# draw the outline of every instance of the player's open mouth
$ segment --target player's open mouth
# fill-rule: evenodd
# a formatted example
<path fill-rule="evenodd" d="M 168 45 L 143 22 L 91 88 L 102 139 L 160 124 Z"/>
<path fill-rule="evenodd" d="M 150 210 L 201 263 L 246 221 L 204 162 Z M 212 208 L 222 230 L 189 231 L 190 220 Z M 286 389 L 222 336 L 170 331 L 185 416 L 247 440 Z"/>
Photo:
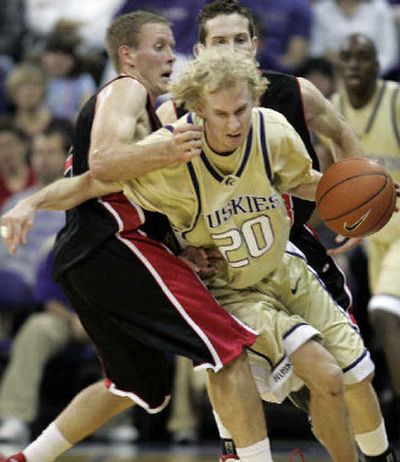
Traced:
<path fill-rule="evenodd" d="M 171 77 L 172 72 L 170 70 L 169 72 L 165 72 L 161 74 L 161 77 L 164 79 L 169 81 Z"/>

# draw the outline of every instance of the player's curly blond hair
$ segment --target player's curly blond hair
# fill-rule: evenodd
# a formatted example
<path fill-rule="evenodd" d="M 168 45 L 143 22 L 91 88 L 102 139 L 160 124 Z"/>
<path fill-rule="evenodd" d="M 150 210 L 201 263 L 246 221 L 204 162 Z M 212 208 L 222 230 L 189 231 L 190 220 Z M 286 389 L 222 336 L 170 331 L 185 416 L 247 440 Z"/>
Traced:
<path fill-rule="evenodd" d="M 205 93 L 213 93 L 223 89 L 228 89 L 241 82 L 247 82 L 253 97 L 256 100 L 264 93 L 268 85 L 267 79 L 263 77 L 259 71 L 257 63 L 252 56 L 235 51 L 227 47 L 219 47 L 205 48 L 201 50 L 196 58 L 189 63 L 185 69 L 176 79 L 171 85 L 170 90 L 174 99 L 178 105 L 182 105 L 190 111 L 194 111 L 201 105 L 203 97 Z"/>

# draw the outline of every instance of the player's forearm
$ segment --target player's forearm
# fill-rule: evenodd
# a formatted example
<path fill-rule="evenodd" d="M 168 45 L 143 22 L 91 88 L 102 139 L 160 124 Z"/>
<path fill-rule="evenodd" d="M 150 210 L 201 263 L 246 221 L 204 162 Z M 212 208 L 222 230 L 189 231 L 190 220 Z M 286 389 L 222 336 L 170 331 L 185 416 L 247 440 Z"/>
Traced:
<path fill-rule="evenodd" d="M 67 210 L 76 206 L 92 198 L 101 196 L 121 189 L 115 184 L 106 184 L 92 178 L 93 177 L 88 173 L 71 178 L 63 178 L 58 180 L 43 188 L 36 193 L 24 199 L 25 205 L 37 210 L 41 209 L 48 210 Z"/>
<path fill-rule="evenodd" d="M 342 122 L 338 131 L 338 135 L 331 139 L 332 143 L 332 152 L 335 162 L 336 162 L 347 157 L 363 157 L 363 150 L 360 142 L 353 130 L 347 122 Z"/>
<path fill-rule="evenodd" d="M 90 156 L 90 172 L 96 179 L 104 181 L 123 181 L 133 179 L 151 171 L 159 169 L 170 165 L 176 161 L 169 151 L 170 146 L 169 142 L 157 142 L 145 145 L 127 145 L 111 146 L 104 149 L 99 149 L 92 152 Z"/>
<path fill-rule="evenodd" d="M 311 201 L 315 201 L 316 193 L 317 188 L 319 180 L 322 175 L 321 173 L 315 170 L 312 170 L 312 181 L 298 186 L 290 191 L 288 192 L 292 195 L 298 197 L 302 199 Z"/>

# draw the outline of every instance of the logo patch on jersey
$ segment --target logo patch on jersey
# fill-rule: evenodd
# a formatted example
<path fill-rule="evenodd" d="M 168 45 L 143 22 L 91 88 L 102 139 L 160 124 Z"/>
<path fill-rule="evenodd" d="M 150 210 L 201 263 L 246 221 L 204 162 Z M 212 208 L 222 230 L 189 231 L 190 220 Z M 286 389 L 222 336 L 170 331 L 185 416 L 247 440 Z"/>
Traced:
<path fill-rule="evenodd" d="M 233 175 L 230 175 L 226 177 L 223 182 L 226 186 L 233 186 L 236 182 L 238 179 L 239 178 Z"/>
<path fill-rule="evenodd" d="M 352 224 L 348 224 L 346 221 L 343 225 L 344 230 L 349 233 L 353 232 L 354 231 L 360 227 L 365 221 L 368 217 L 371 211 L 371 209 L 370 209 L 365 213 L 358 219 L 353 223 Z"/>
<path fill-rule="evenodd" d="M 300 278 L 298 278 L 296 282 L 294 287 L 292 289 L 291 287 L 291 292 L 293 295 L 297 293 L 295 292 L 297 292 L 300 281 Z"/>

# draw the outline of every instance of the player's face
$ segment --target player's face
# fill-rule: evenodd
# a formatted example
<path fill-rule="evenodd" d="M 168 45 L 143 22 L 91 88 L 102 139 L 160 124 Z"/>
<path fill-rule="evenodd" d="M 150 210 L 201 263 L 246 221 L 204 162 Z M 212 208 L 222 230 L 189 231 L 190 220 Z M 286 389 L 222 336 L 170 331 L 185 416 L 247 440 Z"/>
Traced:
<path fill-rule="evenodd" d="M 244 143 L 251 126 L 251 118 L 252 110 L 256 103 L 251 93 L 247 83 L 239 83 L 232 88 L 222 89 L 216 92 L 207 94 L 204 96 L 201 110 L 196 111 L 205 120 L 205 134 L 208 144 L 215 152 L 222 153 L 232 152 Z"/>
<path fill-rule="evenodd" d="M 255 56 L 257 49 L 257 38 L 250 36 L 248 19 L 236 13 L 233 14 L 217 16 L 207 21 L 205 25 L 206 29 L 205 47 L 218 46 L 228 46 L 235 50 L 240 50 L 251 54 Z"/>
<path fill-rule="evenodd" d="M 169 26 L 159 23 L 149 23 L 142 26 L 140 33 L 140 40 L 137 48 L 132 50 L 134 69 L 152 96 L 156 97 L 167 92 L 172 71 L 172 67 L 175 60 L 175 56 L 173 50 L 175 44 L 172 32 Z"/>
<path fill-rule="evenodd" d="M 345 42 L 340 51 L 339 56 L 342 74 L 346 88 L 350 92 L 362 93 L 372 85 L 376 80 L 378 76 L 379 68 L 374 50 L 370 44 L 370 43 L 358 37 L 359 38 L 354 37 Z"/>

